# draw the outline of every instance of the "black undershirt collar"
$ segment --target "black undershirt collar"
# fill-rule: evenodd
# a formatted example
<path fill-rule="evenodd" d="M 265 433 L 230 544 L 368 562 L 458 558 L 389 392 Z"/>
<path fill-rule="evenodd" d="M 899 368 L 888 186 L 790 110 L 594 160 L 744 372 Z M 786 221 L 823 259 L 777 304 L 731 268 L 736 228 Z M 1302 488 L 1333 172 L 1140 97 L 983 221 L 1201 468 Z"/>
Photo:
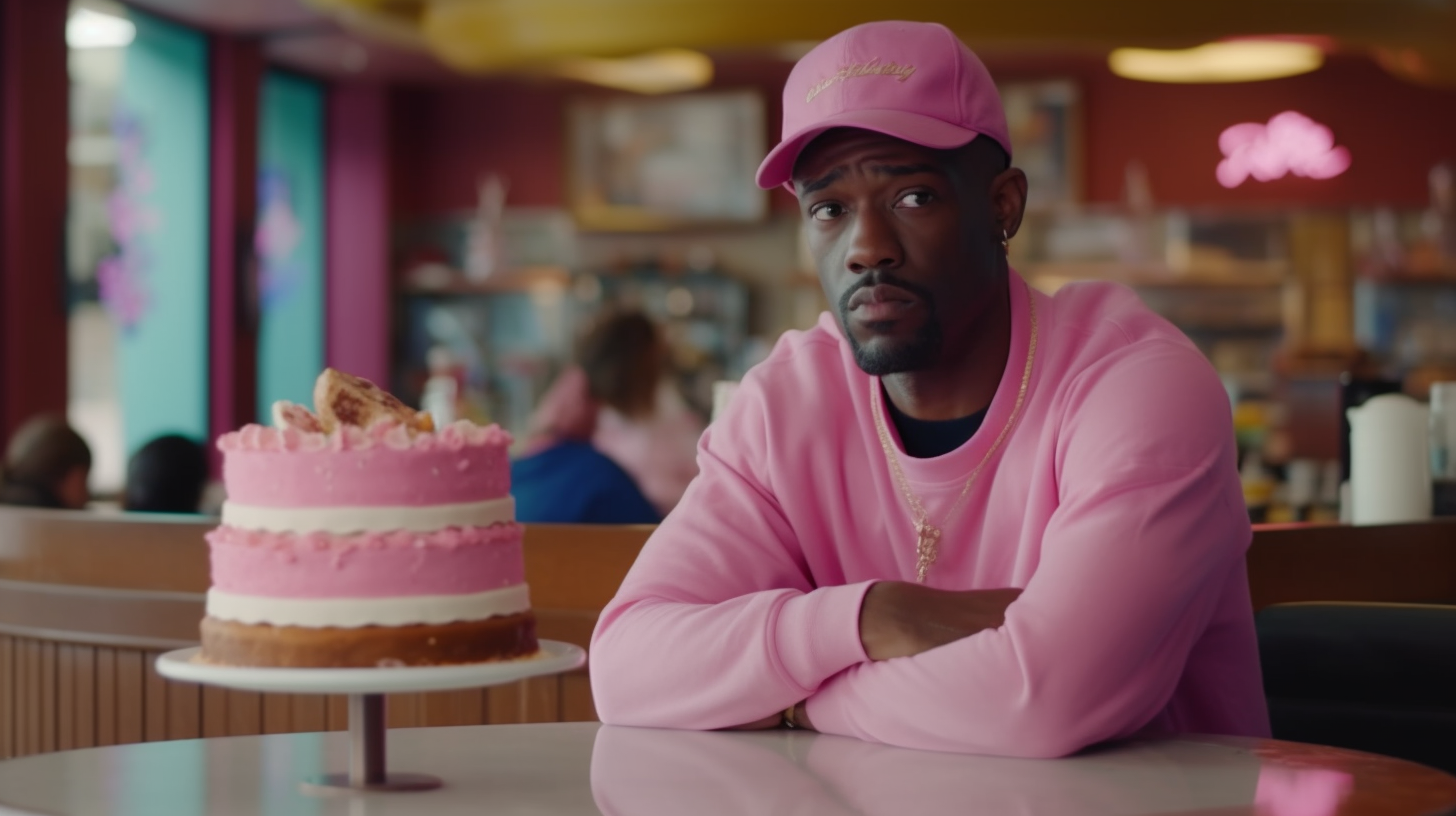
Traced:
<path fill-rule="evenodd" d="M 985 409 L 968 416 L 947 420 L 921 420 L 913 418 L 900 411 L 886 393 L 883 397 L 891 420 L 897 429 L 905 453 L 912 458 L 932 458 L 951 452 L 969 440 L 983 423 L 986 415 Z"/>

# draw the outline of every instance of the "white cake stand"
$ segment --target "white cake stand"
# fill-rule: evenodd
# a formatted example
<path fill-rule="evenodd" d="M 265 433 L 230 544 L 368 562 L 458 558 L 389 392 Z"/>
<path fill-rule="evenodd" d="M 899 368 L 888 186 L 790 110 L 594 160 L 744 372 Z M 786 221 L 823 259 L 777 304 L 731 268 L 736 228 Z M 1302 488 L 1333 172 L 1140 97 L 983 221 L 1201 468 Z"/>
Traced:
<path fill-rule="evenodd" d="M 198 661 L 199 646 L 161 654 L 156 661 L 157 672 L 170 679 L 250 691 L 348 695 L 350 753 L 349 772 L 328 774 L 301 783 L 306 791 L 320 793 L 375 791 L 418 791 L 439 788 L 443 782 L 437 777 L 416 773 L 391 773 L 386 770 L 386 748 L 385 693 L 420 692 L 485 687 L 571 670 L 583 664 L 586 652 L 576 645 L 542 639 L 538 656 L 508 661 L 443 666 L 370 668 L 252 668 L 217 665 Z"/>

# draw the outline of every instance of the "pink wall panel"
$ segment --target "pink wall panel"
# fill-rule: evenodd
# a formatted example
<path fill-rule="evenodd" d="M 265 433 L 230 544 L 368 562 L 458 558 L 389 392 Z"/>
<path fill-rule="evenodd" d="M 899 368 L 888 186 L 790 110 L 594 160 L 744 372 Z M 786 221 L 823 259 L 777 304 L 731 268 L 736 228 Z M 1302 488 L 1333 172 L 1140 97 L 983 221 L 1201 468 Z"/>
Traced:
<path fill-rule="evenodd" d="M 389 157 L 388 108 L 386 92 L 377 86 L 335 85 L 329 92 L 326 129 L 327 319 L 325 358 L 330 366 L 362 376 L 388 387 L 390 326 L 389 231 Z"/>
<path fill-rule="evenodd" d="M 210 438 L 215 438 L 253 420 L 256 380 L 256 326 L 250 317 L 251 272 L 240 265 L 251 248 L 256 207 L 258 88 L 264 66 L 258 43 L 213 35 L 208 43 L 211 74 L 210 147 L 210 320 L 209 324 Z M 207 447 L 214 474 L 221 474 L 221 455 L 210 443 Z"/>

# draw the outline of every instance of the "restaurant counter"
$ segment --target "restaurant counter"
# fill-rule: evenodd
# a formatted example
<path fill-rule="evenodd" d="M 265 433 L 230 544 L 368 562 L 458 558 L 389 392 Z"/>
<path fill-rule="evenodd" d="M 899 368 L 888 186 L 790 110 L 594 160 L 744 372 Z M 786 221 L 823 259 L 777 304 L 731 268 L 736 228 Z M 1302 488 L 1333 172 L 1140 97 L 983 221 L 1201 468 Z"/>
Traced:
<path fill-rule="evenodd" d="M 161 678 L 152 665 L 158 653 L 195 644 L 208 582 L 207 549 L 202 535 L 217 523 L 209 518 L 0 508 L 0 759 L 59 750 L 171 739 L 335 730 L 347 727 L 346 701 L 343 696 L 262 694 L 180 683 Z M 1254 609 L 1277 603 L 1320 600 L 1456 604 L 1456 519 L 1417 524 L 1363 527 L 1299 525 L 1257 527 L 1248 560 Z M 646 526 L 526 525 L 526 572 L 541 637 L 586 646 L 597 615 L 614 593 L 653 528 Z M 389 727 L 588 721 L 596 719 L 585 669 L 488 689 L 389 695 Z"/>

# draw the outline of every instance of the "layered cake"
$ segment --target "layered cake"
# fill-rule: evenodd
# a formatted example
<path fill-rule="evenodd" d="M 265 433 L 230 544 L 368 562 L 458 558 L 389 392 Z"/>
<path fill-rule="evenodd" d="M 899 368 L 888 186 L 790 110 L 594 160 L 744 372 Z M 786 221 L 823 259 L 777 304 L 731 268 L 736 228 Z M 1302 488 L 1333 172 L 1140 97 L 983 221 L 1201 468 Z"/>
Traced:
<path fill-rule="evenodd" d="M 428 415 L 413 411 L 370 382 L 329 369 L 320 376 L 314 394 L 315 410 L 282 402 L 274 408 L 273 427 L 250 425 L 220 438 L 226 498 L 220 526 L 208 535 L 212 582 L 201 627 L 202 660 L 237 666 L 346 667 L 442 665 L 521 658 L 538 652 L 522 557 L 522 534 L 509 493 L 508 435 L 496 426 L 482 427 L 463 421 L 436 430 Z"/>

